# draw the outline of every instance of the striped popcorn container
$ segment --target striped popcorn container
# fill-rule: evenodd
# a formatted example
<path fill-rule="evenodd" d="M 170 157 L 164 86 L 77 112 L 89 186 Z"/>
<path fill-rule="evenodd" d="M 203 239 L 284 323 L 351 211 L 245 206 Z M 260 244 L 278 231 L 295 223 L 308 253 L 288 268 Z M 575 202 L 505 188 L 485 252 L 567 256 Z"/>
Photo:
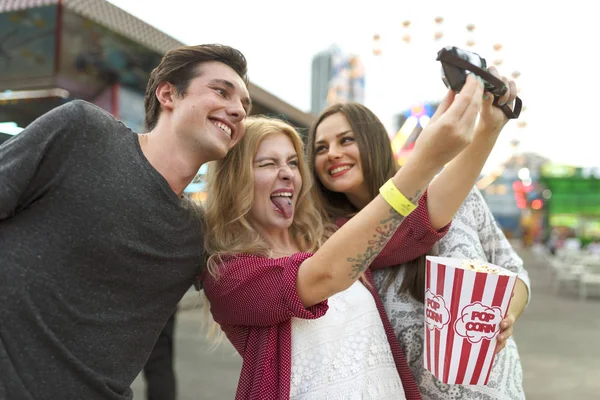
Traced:
<path fill-rule="evenodd" d="M 463 259 L 426 256 L 425 313 L 424 362 L 425 368 L 441 381 L 448 384 L 479 385 L 487 385 L 490 374 L 497 342 L 496 338 L 500 331 L 500 322 L 505 318 L 517 277 L 512 271 L 487 263 L 484 268 L 495 272 L 480 272 L 476 269 L 465 268 Z"/>

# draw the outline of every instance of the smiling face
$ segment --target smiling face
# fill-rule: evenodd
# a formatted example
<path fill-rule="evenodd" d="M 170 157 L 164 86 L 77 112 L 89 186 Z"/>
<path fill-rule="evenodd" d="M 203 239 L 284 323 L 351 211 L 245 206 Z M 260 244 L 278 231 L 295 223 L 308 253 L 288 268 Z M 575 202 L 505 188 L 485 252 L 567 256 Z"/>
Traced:
<path fill-rule="evenodd" d="M 264 138 L 259 145 L 253 161 L 254 193 L 253 202 L 248 217 L 249 222 L 258 230 L 267 236 L 289 228 L 293 223 L 294 211 L 302 185 L 302 179 L 299 169 L 299 162 L 298 155 L 292 141 L 286 133 L 271 133 Z"/>
<path fill-rule="evenodd" d="M 349 215 L 357 209 L 361 209 L 379 194 L 379 188 L 396 173 L 398 167 L 391 146 L 389 137 L 385 127 L 373 112 L 363 105 L 351 102 L 335 104 L 329 107 L 320 114 L 309 130 L 307 148 L 311 163 L 313 177 L 317 180 L 315 194 L 326 209 L 326 213 L 332 218 Z"/>
<path fill-rule="evenodd" d="M 223 158 L 227 153 L 244 135 L 244 122 L 250 107 L 249 93 L 243 80 L 232 68 L 220 62 L 212 61 L 201 64 L 198 68 L 198 75 L 192 79 L 184 95 L 174 94 L 172 108 L 172 121 L 176 136 L 187 146 L 202 155 L 205 162 Z"/>
<path fill-rule="evenodd" d="M 325 118 L 316 129 L 314 151 L 315 156 L 314 163 L 316 175 L 325 188 L 335 192 L 339 192 L 349 195 L 353 193 L 363 193 L 367 191 L 364 177 L 359 148 L 353 130 L 344 114 L 338 112 Z"/>

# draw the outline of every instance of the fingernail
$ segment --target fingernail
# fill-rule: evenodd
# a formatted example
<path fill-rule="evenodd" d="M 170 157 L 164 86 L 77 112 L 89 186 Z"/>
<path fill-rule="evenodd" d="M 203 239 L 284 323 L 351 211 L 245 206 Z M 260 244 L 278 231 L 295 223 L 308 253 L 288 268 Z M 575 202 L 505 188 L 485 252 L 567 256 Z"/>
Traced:
<path fill-rule="evenodd" d="M 479 81 L 482 86 L 485 86 L 484 83 L 483 77 L 482 79 L 480 76 L 477 76 L 477 77 Z"/>
<path fill-rule="evenodd" d="M 503 106 L 507 103 L 503 101 L 499 101 L 498 104 L 501 108 Z"/>
<path fill-rule="evenodd" d="M 483 98 L 485 100 L 489 100 L 489 98 L 490 98 L 488 94 L 484 93 Z"/>

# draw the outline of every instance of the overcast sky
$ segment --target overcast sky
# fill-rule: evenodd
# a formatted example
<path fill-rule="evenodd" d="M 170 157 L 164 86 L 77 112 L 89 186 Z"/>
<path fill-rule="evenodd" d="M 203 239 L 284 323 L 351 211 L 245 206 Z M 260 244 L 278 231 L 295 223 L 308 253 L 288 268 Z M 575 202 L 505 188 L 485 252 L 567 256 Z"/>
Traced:
<path fill-rule="evenodd" d="M 514 120 L 505 129 L 487 167 L 491 169 L 510 154 L 509 141 L 514 138 L 521 140 L 521 149 L 537 152 L 559 162 L 585 166 L 599 165 L 596 141 L 600 130 L 595 119 L 598 93 L 600 88 L 598 66 L 594 60 L 600 38 L 600 24 L 592 1 L 542 2 L 505 0 L 499 2 L 463 0 L 445 1 L 397 1 L 307 0 L 295 2 L 268 0 L 189 1 L 143 2 L 136 0 L 108 0 L 116 5 L 186 44 L 221 43 L 237 47 L 248 57 L 250 80 L 301 110 L 309 111 L 311 60 L 314 54 L 336 43 L 346 52 L 361 55 L 366 68 L 366 105 L 373 109 L 391 131 L 393 115 L 420 101 L 440 99 L 446 91 L 440 77 L 440 65 L 435 60 L 436 52 L 445 45 L 464 47 L 469 38 L 477 43 L 472 49 L 489 60 L 502 57 L 501 73 L 508 75 L 517 69 L 521 74 L 517 80 L 526 109 L 520 118 L 527 125 L 520 129 Z M 377 57 L 372 54 L 372 38 L 376 33 L 381 35 L 382 56 Z M 432 36 L 440 29 L 445 35 L 436 42 Z M 411 35 L 411 43 L 407 45 L 401 39 L 406 33 Z M 501 43 L 504 47 L 497 53 L 493 48 L 494 43 Z M 445 19 L 440 26 L 433 21 L 438 15 Z M 476 29 L 470 34 L 465 27 L 473 23 Z M 401 24 L 406 20 L 412 21 L 408 29 Z"/>

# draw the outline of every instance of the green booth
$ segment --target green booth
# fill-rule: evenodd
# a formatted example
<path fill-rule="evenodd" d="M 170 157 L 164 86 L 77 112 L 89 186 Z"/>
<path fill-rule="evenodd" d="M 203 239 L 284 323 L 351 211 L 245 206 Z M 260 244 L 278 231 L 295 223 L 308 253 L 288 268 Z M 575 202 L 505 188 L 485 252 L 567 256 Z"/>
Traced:
<path fill-rule="evenodd" d="M 600 238 L 600 167 L 591 167 L 585 168 L 554 164 L 547 164 L 542 167 L 540 180 L 548 190 L 544 194 L 549 225 L 553 227 L 564 227 L 571 228 L 584 244 L 588 242 L 593 238 Z"/>

